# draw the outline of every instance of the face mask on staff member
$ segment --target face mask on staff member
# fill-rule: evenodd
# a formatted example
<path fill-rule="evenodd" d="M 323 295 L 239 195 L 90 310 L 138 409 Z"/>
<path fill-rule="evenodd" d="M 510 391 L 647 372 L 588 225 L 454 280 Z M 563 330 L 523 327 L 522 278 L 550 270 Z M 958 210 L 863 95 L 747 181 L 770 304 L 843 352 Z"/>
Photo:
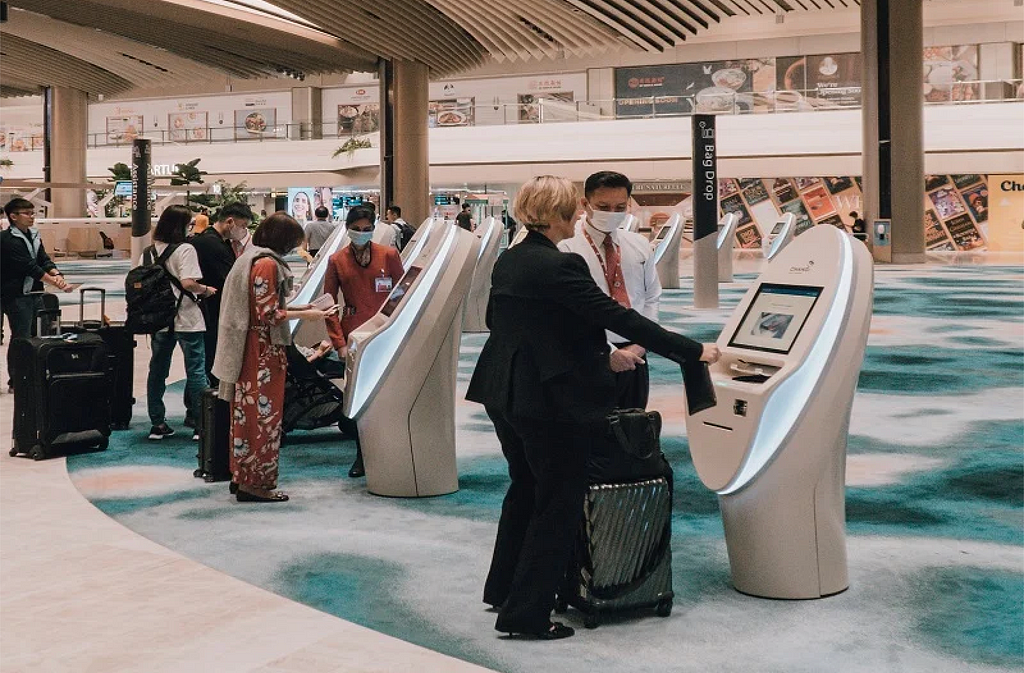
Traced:
<path fill-rule="evenodd" d="M 624 225 L 628 216 L 626 211 L 629 203 L 629 191 L 624 187 L 599 187 L 588 197 L 583 199 L 582 204 L 586 211 L 588 223 L 596 230 L 605 233 L 609 233 Z"/>
<path fill-rule="evenodd" d="M 348 235 L 352 244 L 358 247 L 362 247 L 368 244 L 372 239 L 373 235 L 373 231 L 348 230 Z"/>

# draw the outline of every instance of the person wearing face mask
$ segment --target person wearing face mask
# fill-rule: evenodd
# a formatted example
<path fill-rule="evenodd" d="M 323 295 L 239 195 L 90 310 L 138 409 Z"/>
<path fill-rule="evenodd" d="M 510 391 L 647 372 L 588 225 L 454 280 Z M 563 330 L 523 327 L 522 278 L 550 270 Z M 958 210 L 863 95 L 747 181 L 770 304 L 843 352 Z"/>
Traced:
<path fill-rule="evenodd" d="M 248 228 L 254 218 L 248 204 L 236 202 L 227 204 L 218 211 L 215 223 L 189 241 L 196 250 L 202 275 L 201 283 L 215 289 L 217 293 L 202 303 L 206 329 L 205 345 L 207 374 L 211 386 L 216 387 L 218 382 L 212 371 L 218 340 L 218 329 L 224 283 L 236 260 L 235 245 L 240 245 L 248 236 Z M 195 420 L 188 417 L 186 424 Z"/>
<path fill-rule="evenodd" d="M 657 323 L 662 289 L 649 242 L 644 236 L 624 229 L 632 186 L 630 180 L 622 173 L 603 171 L 592 175 L 585 181 L 583 205 L 586 213 L 582 226 L 577 227 L 575 236 L 558 244 L 561 251 L 576 253 L 584 258 L 597 285 L 608 295 L 626 308 L 631 308 L 650 320 Z M 643 347 L 609 331 L 607 337 L 611 347 L 610 367 L 616 373 L 618 409 L 646 408 L 649 396 L 649 375 Z"/>
<path fill-rule="evenodd" d="M 343 362 L 347 354 L 347 336 L 375 315 L 386 301 L 391 291 L 405 273 L 397 248 L 373 243 L 374 223 L 372 210 L 360 206 L 349 210 L 346 219 L 346 229 L 351 242 L 329 258 L 323 289 L 341 306 L 340 317 L 331 314 L 326 321 L 329 338 Z M 353 477 L 364 476 L 362 457 L 359 453 L 349 475 Z"/>
<path fill-rule="evenodd" d="M 47 253 L 35 224 L 36 207 L 33 203 L 23 198 L 17 197 L 10 200 L 3 209 L 11 225 L 0 233 L 0 302 L 2 313 L 6 317 L 12 338 L 30 337 L 35 311 L 43 306 L 40 297 L 29 293 L 42 290 L 44 283 L 62 291 L 71 291 L 69 286 Z"/>

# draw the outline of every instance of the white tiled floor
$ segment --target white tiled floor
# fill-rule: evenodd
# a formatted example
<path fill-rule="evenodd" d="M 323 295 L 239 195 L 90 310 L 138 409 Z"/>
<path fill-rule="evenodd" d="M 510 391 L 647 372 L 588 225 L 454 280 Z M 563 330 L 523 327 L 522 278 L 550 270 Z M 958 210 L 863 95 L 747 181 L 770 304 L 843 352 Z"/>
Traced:
<path fill-rule="evenodd" d="M 139 536 L 104 515 L 81 496 L 70 482 L 63 457 L 40 462 L 7 456 L 14 397 L 3 393 L 0 397 L 0 488 L 0 669 L 5 673 L 42 672 L 109 673 L 134 671 L 152 673 L 193 671 L 281 673 L 350 672 L 370 673 L 482 671 L 486 670 L 344 621 L 250 585 L 188 559 Z M 144 338 L 136 352 L 136 395 L 143 395 L 149 351 Z M 181 376 L 179 356 L 172 377 Z"/>

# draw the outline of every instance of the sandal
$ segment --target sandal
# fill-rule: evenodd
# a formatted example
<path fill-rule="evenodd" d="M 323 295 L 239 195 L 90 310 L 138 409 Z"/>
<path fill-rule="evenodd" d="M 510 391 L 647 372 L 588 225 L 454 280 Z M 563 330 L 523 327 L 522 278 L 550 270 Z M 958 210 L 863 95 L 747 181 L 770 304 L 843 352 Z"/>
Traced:
<path fill-rule="evenodd" d="M 235 494 L 237 502 L 285 502 L 289 500 L 289 496 L 283 493 L 275 491 L 268 492 L 268 495 L 264 496 L 255 494 L 239 489 Z"/>

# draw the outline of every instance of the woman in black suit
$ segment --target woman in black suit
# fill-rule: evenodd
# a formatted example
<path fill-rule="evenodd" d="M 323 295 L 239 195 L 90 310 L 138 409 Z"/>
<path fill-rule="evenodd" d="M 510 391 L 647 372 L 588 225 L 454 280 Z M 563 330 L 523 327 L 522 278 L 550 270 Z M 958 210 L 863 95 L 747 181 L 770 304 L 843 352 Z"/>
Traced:
<path fill-rule="evenodd" d="M 487 317 L 490 335 L 480 355 L 466 399 L 484 404 L 508 461 L 511 483 L 503 505 L 490 571 L 485 586 L 484 601 L 499 609 L 496 630 L 551 640 L 571 636 L 574 629 L 549 620 L 557 589 L 568 564 L 586 490 L 586 466 L 593 438 L 604 429 L 607 414 L 615 407 L 615 378 L 610 368 L 606 328 L 673 361 L 716 361 L 720 355 L 715 344 L 704 345 L 666 330 L 608 297 L 595 283 L 582 256 L 561 252 L 556 245 L 572 235 L 581 203 L 576 189 L 568 179 L 542 175 L 523 186 L 514 203 L 515 215 L 530 231 L 522 243 L 501 255 L 494 268 Z"/>

